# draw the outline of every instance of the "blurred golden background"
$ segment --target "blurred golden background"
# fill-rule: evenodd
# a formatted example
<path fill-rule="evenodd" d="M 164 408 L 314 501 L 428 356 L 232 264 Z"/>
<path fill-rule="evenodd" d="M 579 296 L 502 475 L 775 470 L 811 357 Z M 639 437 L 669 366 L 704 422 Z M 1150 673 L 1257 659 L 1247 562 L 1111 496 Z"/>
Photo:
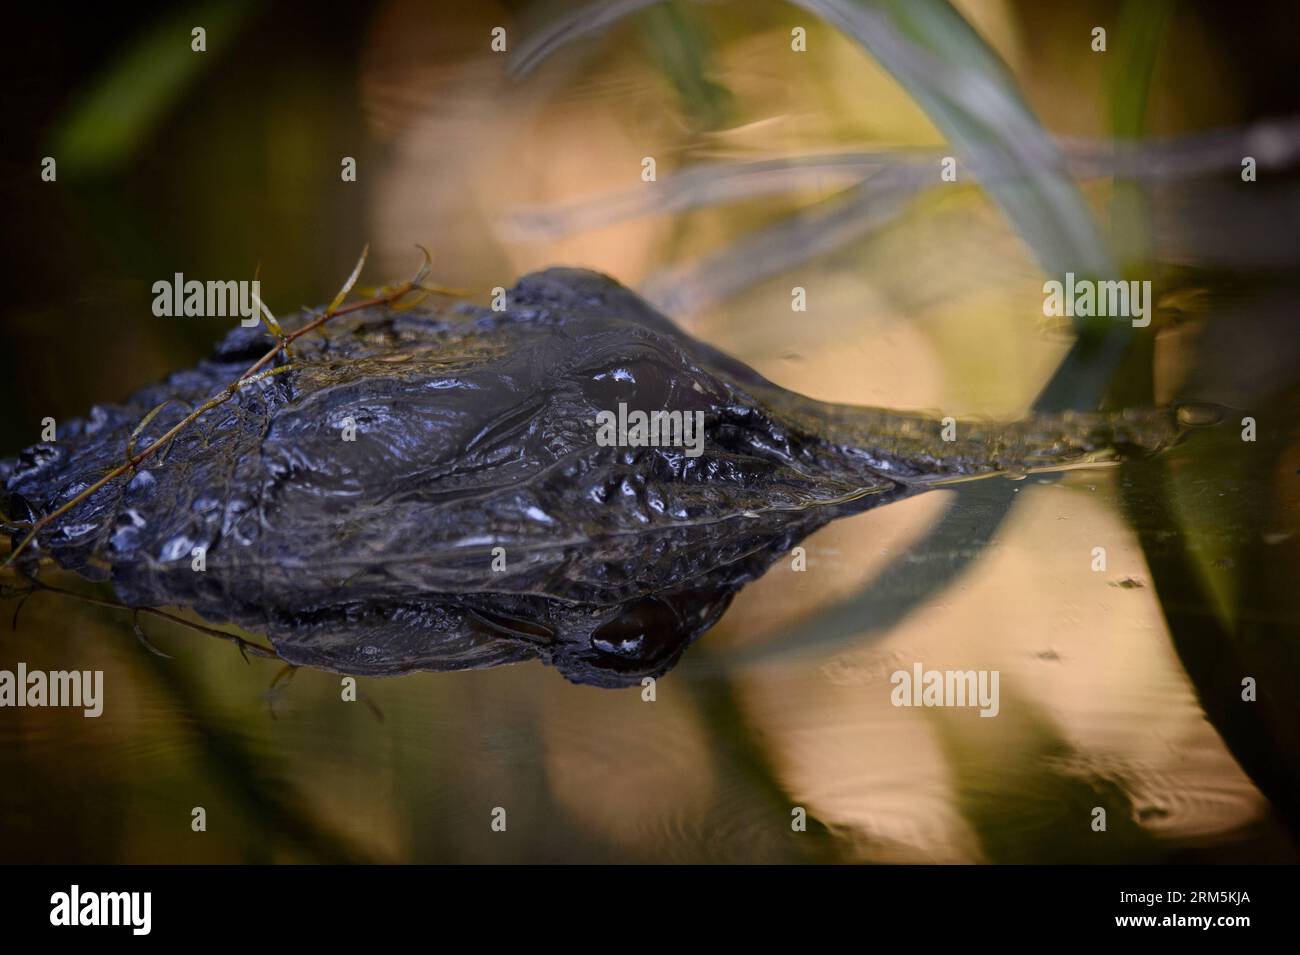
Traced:
<path fill-rule="evenodd" d="M 281 669 L 178 627 L 146 624 L 163 660 L 133 639 L 129 616 L 37 594 L 0 643 L 0 667 L 103 668 L 108 701 L 99 720 L 60 710 L 0 711 L 0 857 L 7 861 L 855 861 L 892 862 L 1297 861 L 1295 720 L 1297 524 L 1295 180 L 1285 119 L 1298 114 L 1288 4 L 1264 4 L 1248 17 L 1218 3 L 955 1 L 954 6 L 1004 62 L 1027 105 L 1069 156 L 1112 155 L 1117 132 L 1159 143 L 1233 130 L 1224 152 L 1278 157 L 1252 193 L 1235 192 L 1237 163 L 1183 176 L 1150 159 L 1138 203 L 1123 176 L 1079 175 L 1083 199 L 1108 241 L 1158 280 L 1149 397 L 1247 407 L 1268 426 L 1268 465 L 1241 448 L 1185 447 L 1162 473 L 1108 468 L 931 494 L 833 524 L 807 541 L 808 571 L 777 563 L 659 684 L 656 699 L 571 685 L 540 665 L 361 682 L 362 704 L 342 703 L 337 675 Z M 276 315 L 328 301 L 368 241 L 367 283 L 407 276 L 429 247 L 438 282 L 487 294 L 551 264 L 593 267 L 648 295 L 685 328 L 795 391 L 840 402 L 1001 419 L 1025 413 L 1070 348 L 1072 329 L 1042 315 L 1042 251 L 963 169 L 956 184 L 889 185 L 902 160 L 955 154 L 917 96 L 849 35 L 793 4 L 728 2 L 655 4 L 557 50 L 523 77 L 489 46 L 492 27 L 504 26 L 514 50 L 555 13 L 518 4 L 385 0 L 338 10 L 291 4 L 139 5 L 110 28 L 51 11 L 10 36 L 8 132 L 3 444 L 8 455 L 36 441 L 42 417 L 71 418 L 200 358 L 226 330 L 222 319 L 155 319 L 149 286 L 160 277 L 260 277 Z M 919 660 L 929 667 L 1002 671 L 1001 716 L 891 706 L 889 673 Z M 1215 705 L 1246 673 L 1275 680 L 1261 724 L 1226 724 Z M 964 568 L 895 622 L 874 615 L 905 589 L 888 568 L 910 565 L 913 580 L 939 579 L 957 562 Z M 947 510 L 971 514 L 973 531 L 958 547 L 917 546 Z M 189 51 L 189 27 L 206 23 L 208 52 Z M 59 157 L 58 183 L 38 181 L 44 155 Z M 809 832 L 790 832 L 791 807 L 808 808 Z M 1109 831 L 1090 831 L 1091 807 L 1108 809 Z M 192 806 L 207 808 L 208 832 L 190 832 Z M 808 312 L 791 314 L 791 287 L 807 289 Z M 494 806 L 508 808 L 508 832 L 488 828 Z M 1107 548 L 1108 571 L 1090 572 L 1092 547 Z M 357 159 L 357 182 L 340 180 L 342 157 Z M 645 156 L 656 159 L 655 192 L 641 178 Z M 1108 29 L 1108 52 L 1091 49 L 1093 27 Z M 791 51 L 792 28 L 806 29 L 807 53 Z M 1010 506 L 1006 520 L 980 525 L 983 512 Z"/>

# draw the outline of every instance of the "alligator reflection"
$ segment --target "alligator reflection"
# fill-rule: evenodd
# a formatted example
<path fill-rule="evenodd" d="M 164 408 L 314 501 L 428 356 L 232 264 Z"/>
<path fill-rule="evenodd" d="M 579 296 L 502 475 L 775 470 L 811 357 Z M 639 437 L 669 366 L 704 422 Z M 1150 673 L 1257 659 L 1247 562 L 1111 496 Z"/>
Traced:
<path fill-rule="evenodd" d="M 1058 465 L 1107 448 L 1160 448 L 1176 438 L 1177 422 L 1166 412 L 1033 417 L 1011 425 L 970 424 L 944 436 L 936 419 L 817 402 L 781 389 L 733 359 L 689 337 L 627 289 L 593 272 L 552 270 L 522 278 L 501 313 L 462 304 L 449 313 L 371 309 L 342 317 L 294 344 L 290 369 L 247 387 L 182 432 L 159 458 L 50 522 L 24 556 L 31 571 L 42 554 L 91 579 L 107 579 L 130 606 L 189 606 L 206 618 L 265 632 L 286 661 L 360 675 L 471 668 L 540 658 L 576 682 L 621 687 L 664 672 L 721 616 L 734 594 L 808 534 L 834 518 L 924 491 L 943 481 Z M 133 431 L 163 401 L 134 444 L 153 440 L 230 381 L 273 344 L 261 329 L 239 328 L 222 342 L 210 360 L 62 427 L 55 442 L 35 446 L 0 466 L 11 517 L 32 519 L 48 514 L 124 459 Z M 667 425 L 702 418 L 703 445 L 686 449 Z M 597 440 L 597 422 L 618 410 L 618 440 Z"/>

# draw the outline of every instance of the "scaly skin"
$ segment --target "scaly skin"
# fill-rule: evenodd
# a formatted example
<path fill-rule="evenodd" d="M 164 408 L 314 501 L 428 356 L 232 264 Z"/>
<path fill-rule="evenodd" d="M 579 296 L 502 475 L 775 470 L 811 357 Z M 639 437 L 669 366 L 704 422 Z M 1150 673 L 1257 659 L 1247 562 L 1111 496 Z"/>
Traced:
<path fill-rule="evenodd" d="M 342 317 L 294 344 L 291 370 L 250 386 L 185 429 L 165 451 L 49 524 L 25 558 L 49 555 L 62 566 L 94 579 L 111 579 L 120 600 L 132 606 L 191 606 L 206 618 L 264 632 L 287 661 L 361 675 L 482 667 L 539 657 L 576 682 L 620 687 L 665 672 L 722 614 L 734 593 L 810 533 L 834 518 L 909 496 L 953 479 L 1060 465 L 1109 448 L 1159 449 L 1177 437 L 1175 418 L 1168 412 L 1039 416 L 1009 425 L 962 424 L 956 441 L 943 441 L 935 418 L 817 402 L 777 387 L 735 360 L 689 337 L 627 289 L 596 273 L 555 269 L 522 278 L 501 314 L 462 304 L 454 315 L 375 308 Z M 36 445 L 0 467 L 12 517 L 33 519 L 50 512 L 125 459 L 129 435 L 152 408 L 173 397 L 136 441 L 142 447 L 227 384 L 274 343 L 259 329 L 237 329 L 224 340 L 212 358 L 62 428 L 55 443 Z M 704 412 L 704 453 L 692 458 L 680 448 L 605 447 L 596 442 L 596 415 L 625 403 L 630 410 Z M 202 547 L 206 569 L 193 570 L 194 549 Z M 343 440 L 347 418 L 355 424 L 355 441 Z"/>

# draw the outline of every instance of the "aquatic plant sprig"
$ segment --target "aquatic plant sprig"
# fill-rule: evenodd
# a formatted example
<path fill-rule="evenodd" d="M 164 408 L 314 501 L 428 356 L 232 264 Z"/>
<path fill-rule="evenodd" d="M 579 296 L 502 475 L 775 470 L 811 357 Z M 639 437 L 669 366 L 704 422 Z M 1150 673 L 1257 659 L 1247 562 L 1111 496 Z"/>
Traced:
<path fill-rule="evenodd" d="M 206 413 L 228 401 L 244 387 L 293 368 L 291 363 L 268 369 L 267 365 L 296 340 L 318 329 L 335 317 L 373 307 L 395 306 L 410 293 L 423 293 L 421 300 L 429 294 L 458 294 L 453 290 L 426 283 L 432 264 L 430 253 L 420 245 L 425 260 L 412 278 L 399 284 L 380 288 L 373 297 L 343 305 L 354 287 L 368 257 L 369 246 L 365 245 L 352 272 L 324 312 L 294 331 L 279 337 L 273 347 L 221 391 L 199 405 L 156 440 L 138 452 L 133 451 L 134 440 L 161 407 L 151 411 L 128 444 L 126 460 L 66 502 L 35 521 L 26 535 L 7 557 L 3 566 L 9 567 L 50 523 L 67 513 L 117 479 L 133 471 L 142 463 L 170 444 L 173 439 Z"/>
<path fill-rule="evenodd" d="M 114 600 L 63 588 L 26 576 L 21 585 L 0 584 L 0 599 L 20 599 L 12 617 L 12 626 L 16 629 L 19 613 L 28 599 L 36 593 L 50 593 L 99 607 L 130 612 L 132 616 L 132 628 L 138 640 L 150 651 L 161 656 L 168 657 L 150 643 L 139 624 L 139 616 L 143 614 L 177 624 L 205 635 L 234 643 L 247 663 L 250 654 L 266 659 L 280 659 L 280 655 L 272 649 L 236 634 L 205 625 L 155 607 L 132 607 Z"/>

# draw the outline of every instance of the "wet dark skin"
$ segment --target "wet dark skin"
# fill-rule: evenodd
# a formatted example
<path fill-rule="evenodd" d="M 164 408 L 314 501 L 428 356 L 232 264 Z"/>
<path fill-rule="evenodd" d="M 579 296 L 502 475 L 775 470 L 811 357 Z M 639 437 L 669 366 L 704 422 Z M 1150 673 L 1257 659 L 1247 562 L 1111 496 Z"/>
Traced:
<path fill-rule="evenodd" d="M 484 667 L 539 658 L 576 683 L 626 687 L 669 670 L 689 644 L 718 620 L 737 591 L 812 532 L 835 519 L 960 479 L 1059 466 L 1102 451 L 1158 450 L 1178 437 L 1174 414 L 1161 410 L 1034 417 L 1006 425 L 959 422 L 954 441 L 944 441 L 938 418 L 823 403 L 780 389 L 737 361 L 687 335 L 629 290 L 595 272 L 554 269 L 522 278 L 499 313 L 466 304 L 444 311 L 372 308 L 339 318 L 295 343 L 287 370 L 248 386 L 181 432 L 167 449 L 47 525 L 20 558 L 31 569 L 41 555 L 94 580 L 108 579 L 128 606 L 190 606 L 207 619 L 266 633 L 285 661 L 352 674 L 377 675 Z M 262 328 L 238 328 L 201 364 L 60 427 L 57 441 L 32 447 L 0 465 L 10 517 L 32 521 L 62 505 L 124 460 L 131 433 L 154 407 L 173 398 L 135 440 L 142 447 L 226 385 L 274 344 Z M 596 415 L 624 403 L 630 410 L 704 412 L 703 453 L 693 458 L 680 447 L 609 447 L 597 442 Z"/>

